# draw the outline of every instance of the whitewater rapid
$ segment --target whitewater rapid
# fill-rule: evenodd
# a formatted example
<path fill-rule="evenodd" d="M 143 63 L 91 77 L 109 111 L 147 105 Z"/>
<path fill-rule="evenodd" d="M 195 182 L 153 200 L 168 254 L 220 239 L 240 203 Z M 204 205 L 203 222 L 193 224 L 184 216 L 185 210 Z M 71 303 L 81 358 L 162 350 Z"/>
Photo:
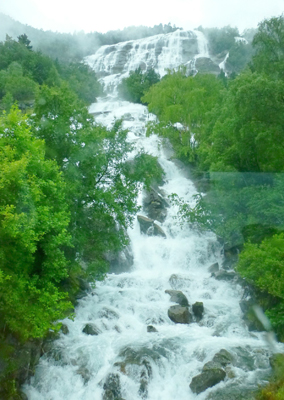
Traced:
<path fill-rule="evenodd" d="M 217 281 L 207 269 L 217 261 L 221 267 L 223 259 L 221 246 L 212 232 L 201 233 L 186 226 L 182 228 L 176 220 L 178 208 L 172 205 L 167 211 L 167 217 L 163 223 L 158 222 L 168 238 L 141 234 L 137 218 L 128 230 L 134 262 L 129 271 L 119 274 L 108 274 L 105 280 L 94 285 L 91 292 L 79 301 L 74 320 L 67 319 L 63 321 L 69 331 L 53 343 L 53 348 L 41 358 L 34 377 L 23 388 L 29 400 L 102 400 L 105 392 L 104 385 L 109 375 L 114 374 L 119 377 L 121 392 L 120 400 L 172 400 L 176 399 L 187 400 L 219 399 L 218 391 L 228 389 L 237 391 L 254 389 L 267 378 L 270 370 L 269 359 L 272 351 L 263 333 L 249 332 L 243 320 L 239 304 L 244 291 L 237 282 Z M 165 173 L 165 182 L 161 189 L 165 198 L 174 192 L 193 206 L 196 188 L 184 171 L 171 157 L 171 150 L 156 135 L 146 137 L 146 122 L 156 119 L 144 106 L 123 101 L 114 97 L 101 99 L 90 107 L 90 112 L 94 114 L 98 122 L 110 128 L 116 119 L 124 117 L 123 127 L 128 130 L 128 140 L 135 144 L 135 153 L 142 149 L 157 157 Z M 194 394 L 189 387 L 192 378 L 200 373 L 205 363 L 211 360 L 222 349 L 229 351 L 235 361 L 231 366 L 224 381 L 198 395 Z M 204 302 L 204 316 L 199 322 L 195 321 L 189 324 L 175 324 L 168 316 L 168 310 L 173 304 L 165 290 L 169 289 L 182 290 L 191 305 L 196 302 Z M 89 322 L 96 325 L 99 335 L 88 335 L 82 331 Z M 141 390 L 141 380 L 147 378 L 147 392 Z M 274 342 L 274 351 L 283 350 L 283 346 Z M 148 325 L 153 326 L 158 332 L 147 332 Z M 138 201 L 142 206 L 144 195 L 141 191 Z M 143 209 L 140 214 L 147 216 Z M 203 45 L 203 52 L 207 51 Z"/>

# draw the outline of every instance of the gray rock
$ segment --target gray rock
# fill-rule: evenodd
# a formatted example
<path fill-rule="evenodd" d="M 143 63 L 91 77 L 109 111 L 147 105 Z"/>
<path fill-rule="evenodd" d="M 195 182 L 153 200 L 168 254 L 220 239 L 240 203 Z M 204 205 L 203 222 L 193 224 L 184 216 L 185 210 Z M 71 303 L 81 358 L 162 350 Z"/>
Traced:
<path fill-rule="evenodd" d="M 171 320 L 176 323 L 188 324 L 192 322 L 192 316 L 187 307 L 179 306 L 181 305 L 177 305 L 175 306 L 171 306 L 168 311 L 168 315 Z"/>
<path fill-rule="evenodd" d="M 147 327 L 147 332 L 152 333 L 154 332 L 158 332 L 156 328 L 154 326 L 150 325 L 148 326 Z"/>
<path fill-rule="evenodd" d="M 107 377 L 105 382 L 103 386 L 104 391 L 103 400 L 122 400 L 121 395 L 121 389 L 120 378 L 118 374 L 110 373 Z"/>
<path fill-rule="evenodd" d="M 154 229 L 154 233 L 153 231 L 154 236 L 160 236 L 164 238 L 166 238 L 166 234 L 165 233 L 161 227 L 155 223 L 153 225 Z"/>
<path fill-rule="evenodd" d="M 188 307 L 189 305 L 188 301 L 186 297 L 181 291 L 175 290 L 165 290 L 165 294 L 166 293 L 170 295 L 170 301 L 176 303 L 177 303 L 182 306 Z"/>
<path fill-rule="evenodd" d="M 199 321 L 201 320 L 203 316 L 204 308 L 203 302 L 195 302 L 192 306 L 192 310 L 198 322 Z"/>
<path fill-rule="evenodd" d="M 81 331 L 88 335 L 97 335 L 101 333 L 101 332 L 94 324 L 90 323 L 91 324 L 86 324 L 83 330 Z"/>
<path fill-rule="evenodd" d="M 143 207 L 150 219 L 156 220 L 163 223 L 167 215 L 167 210 L 165 210 L 169 207 L 169 203 L 167 202 L 159 191 L 151 187 L 151 191 L 147 193 L 143 200 Z"/>
<path fill-rule="evenodd" d="M 118 319 L 119 317 L 118 313 L 117 312 L 106 307 L 103 307 L 98 314 L 100 318 L 106 318 L 110 320 L 114 319 Z"/>
<path fill-rule="evenodd" d="M 212 361 L 212 360 L 208 362 L 203 366 L 202 371 L 206 371 L 214 369 L 218 369 L 222 367 L 220 363 L 216 361 Z"/>
<path fill-rule="evenodd" d="M 217 353 L 215 354 L 212 361 L 219 364 L 224 367 L 225 366 L 233 362 L 233 357 L 227 350 L 223 349 L 222 349 Z"/>
<path fill-rule="evenodd" d="M 208 270 L 211 274 L 214 273 L 218 272 L 219 270 L 219 264 L 217 263 L 215 263 L 211 265 L 208 269 Z"/>
<path fill-rule="evenodd" d="M 91 377 L 91 374 L 89 370 L 85 367 L 80 367 L 76 372 L 76 374 L 80 375 L 82 378 L 84 382 L 85 385 L 90 379 Z"/>
<path fill-rule="evenodd" d="M 65 335 L 69 333 L 69 329 L 67 325 L 66 324 L 62 324 L 61 328 L 61 332 Z"/>
<path fill-rule="evenodd" d="M 219 66 L 214 63 L 210 58 L 205 57 L 201 57 L 196 59 L 195 67 L 199 73 L 212 73 L 217 75 L 220 73 L 220 69 Z"/>
<path fill-rule="evenodd" d="M 105 255 L 106 260 L 109 262 L 109 273 L 113 273 L 118 274 L 131 271 L 130 270 L 133 265 L 133 260 L 134 260 L 131 248 L 130 246 L 126 246 L 122 251 L 108 251 Z"/>
<path fill-rule="evenodd" d="M 140 232 L 146 234 L 150 236 L 160 236 L 166 238 L 166 235 L 162 228 L 153 221 L 152 219 L 139 215 L 137 217 L 140 227 Z"/>
<path fill-rule="evenodd" d="M 220 270 L 212 274 L 212 276 L 215 277 L 216 280 L 222 280 L 229 281 L 234 280 L 237 275 L 234 271 L 232 271 Z"/>
<path fill-rule="evenodd" d="M 199 394 L 200 393 L 224 380 L 226 376 L 226 374 L 224 370 L 220 368 L 213 369 L 207 370 L 204 371 L 200 374 L 194 377 L 189 385 L 193 393 Z"/>
<path fill-rule="evenodd" d="M 149 228 L 153 227 L 153 225 L 154 221 L 151 219 L 141 215 L 137 215 L 137 219 L 139 223 L 140 227 L 140 232 L 146 234 L 148 233 Z"/>

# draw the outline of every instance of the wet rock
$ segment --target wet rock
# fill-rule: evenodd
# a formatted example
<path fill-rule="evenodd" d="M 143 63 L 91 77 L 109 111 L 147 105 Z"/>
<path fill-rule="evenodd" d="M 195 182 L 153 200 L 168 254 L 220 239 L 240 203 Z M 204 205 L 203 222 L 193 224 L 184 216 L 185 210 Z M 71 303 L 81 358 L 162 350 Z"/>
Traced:
<path fill-rule="evenodd" d="M 160 236 L 164 238 L 166 238 L 166 234 L 165 233 L 161 227 L 155 223 L 153 224 L 154 230 L 154 236 Z"/>
<path fill-rule="evenodd" d="M 215 263 L 211 265 L 208 269 L 208 270 L 211 274 L 215 273 L 219 271 L 219 264 L 217 263 Z"/>
<path fill-rule="evenodd" d="M 211 275 L 217 280 L 221 280 L 230 281 L 235 279 L 237 275 L 234 271 L 219 270 Z"/>
<path fill-rule="evenodd" d="M 153 227 L 153 222 L 155 222 L 151 219 L 141 215 L 137 215 L 137 217 L 140 227 L 140 232 L 146 234 L 148 233 L 149 228 Z"/>
<path fill-rule="evenodd" d="M 100 318 L 106 318 L 110 320 L 114 319 L 118 319 L 119 317 L 118 313 L 117 313 L 113 310 L 110 309 L 106 307 L 104 307 L 98 314 Z"/>
<path fill-rule="evenodd" d="M 147 332 L 151 333 L 154 332 L 158 332 L 156 328 L 154 326 L 150 325 L 148 326 L 147 327 Z"/>
<path fill-rule="evenodd" d="M 232 387 L 228 386 L 215 390 L 209 394 L 206 398 L 206 400 L 255 400 L 257 393 L 257 391 L 246 387 L 241 387 L 240 383 L 238 383 L 238 384 Z"/>
<path fill-rule="evenodd" d="M 143 207 L 145 211 L 149 218 L 156 220 L 163 223 L 167 215 L 167 210 L 166 210 L 169 206 L 169 204 L 166 199 L 162 196 L 162 194 L 155 189 L 151 187 L 151 191 L 147 193 L 143 200 Z"/>
<path fill-rule="evenodd" d="M 192 306 L 192 310 L 194 315 L 195 315 L 197 321 L 199 321 L 201 320 L 203 316 L 204 308 L 203 302 L 195 302 Z"/>
<path fill-rule="evenodd" d="M 194 377 L 189 385 L 193 393 L 194 393 L 198 394 L 219 383 L 223 380 L 225 379 L 226 375 L 225 371 L 221 368 L 215 368 L 213 369 L 209 369 L 204 371 L 200 374 Z"/>
<path fill-rule="evenodd" d="M 110 373 L 107 377 L 105 382 L 103 386 L 104 391 L 103 400 L 123 400 L 121 396 L 121 389 L 120 378 L 118 374 Z"/>
<path fill-rule="evenodd" d="M 148 396 L 148 387 L 149 381 L 152 376 L 152 370 L 151 366 L 146 364 L 147 365 L 143 365 L 143 369 L 140 376 L 140 383 L 139 390 L 138 392 L 142 399 L 146 399 Z"/>
<path fill-rule="evenodd" d="M 171 320 L 176 323 L 188 324 L 192 322 L 192 316 L 187 307 L 179 306 L 181 305 L 177 305 L 175 306 L 171 306 L 168 311 L 168 315 Z"/>
<path fill-rule="evenodd" d="M 222 349 L 217 353 L 215 354 L 212 361 L 216 363 L 218 363 L 222 366 L 225 366 L 233 362 L 233 357 L 227 350 L 223 349 Z"/>
<path fill-rule="evenodd" d="M 151 219 L 140 215 L 138 215 L 137 218 L 140 225 L 140 232 L 148 235 L 149 236 L 161 236 L 165 238 L 166 238 L 166 235 L 162 228 Z"/>
<path fill-rule="evenodd" d="M 187 286 L 191 283 L 191 279 L 187 277 L 182 276 L 177 274 L 172 274 L 169 280 L 169 282 L 172 288 L 175 289 L 181 288 Z"/>
<path fill-rule="evenodd" d="M 220 74 L 220 70 L 219 66 L 212 61 L 211 58 L 205 57 L 201 57 L 196 59 L 195 67 L 199 73 L 212 73 L 216 75 Z"/>
<path fill-rule="evenodd" d="M 95 324 L 93 324 L 89 323 L 91 324 L 86 324 L 83 330 L 81 331 L 88 335 L 97 335 L 101 333 L 101 331 L 97 328 Z"/>
<path fill-rule="evenodd" d="M 80 367 L 76 372 L 76 374 L 80 375 L 82 378 L 84 382 L 85 385 L 90 379 L 91 377 L 91 374 L 89 370 L 85 367 Z"/>
<path fill-rule="evenodd" d="M 61 328 L 61 332 L 65 335 L 69 333 L 69 329 L 67 325 L 66 324 L 62 324 Z"/>
<path fill-rule="evenodd" d="M 130 114 L 132 113 L 126 113 L 122 116 L 123 120 L 128 121 L 133 121 L 136 119 Z"/>
<path fill-rule="evenodd" d="M 170 301 L 176 303 L 177 303 L 182 306 L 186 307 L 190 306 L 189 305 L 188 301 L 186 297 L 181 291 L 175 290 L 165 290 L 165 294 L 166 293 L 170 295 Z"/>
<path fill-rule="evenodd" d="M 131 271 L 130 270 L 133 265 L 133 260 L 134 260 L 131 248 L 130 246 L 126 246 L 123 250 L 118 252 L 110 251 L 105 254 L 105 258 L 109 263 L 109 273 L 113 273 L 118 274 Z"/>

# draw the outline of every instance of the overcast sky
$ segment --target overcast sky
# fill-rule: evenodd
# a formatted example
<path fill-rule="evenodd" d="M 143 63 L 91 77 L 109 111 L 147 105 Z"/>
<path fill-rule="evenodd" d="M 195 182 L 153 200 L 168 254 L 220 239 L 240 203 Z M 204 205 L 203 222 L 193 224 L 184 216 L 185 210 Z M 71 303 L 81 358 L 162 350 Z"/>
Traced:
<path fill-rule="evenodd" d="M 199 26 L 210 27 L 214 26 L 221 27 L 227 25 L 238 26 L 241 31 L 246 28 L 255 27 L 262 19 L 278 16 L 284 12 L 284 0 L 162 0 L 145 0 L 141 1 L 121 0 L 6 0 L 0 0 L 0 11 L 23 23 L 42 29 L 63 32 L 71 32 L 83 30 L 87 32 L 94 31 L 105 32 L 109 30 L 123 29 L 123 27 L 134 25 L 141 25 L 152 26 L 156 24 L 170 22 L 185 29 L 192 29 Z"/>

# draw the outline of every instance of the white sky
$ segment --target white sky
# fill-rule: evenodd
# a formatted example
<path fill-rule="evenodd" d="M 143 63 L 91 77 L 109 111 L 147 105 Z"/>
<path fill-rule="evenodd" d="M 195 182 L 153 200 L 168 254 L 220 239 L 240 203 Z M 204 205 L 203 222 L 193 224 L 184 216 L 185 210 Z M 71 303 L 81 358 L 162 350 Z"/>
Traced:
<path fill-rule="evenodd" d="M 111 30 L 122 29 L 127 26 L 136 25 L 152 26 L 156 24 L 169 22 L 186 29 L 192 29 L 199 26 L 210 27 L 214 26 L 221 27 L 227 25 L 238 26 L 241 32 L 244 28 L 256 27 L 261 20 L 274 16 L 278 16 L 284 12 L 284 0 L 162 0 L 142 0 L 138 1 L 124 0 L 32 0 L 0 0 L 0 11 L 23 23 L 42 29 L 63 32 L 71 32 L 83 30 L 87 32 L 94 31 L 105 32 Z"/>

